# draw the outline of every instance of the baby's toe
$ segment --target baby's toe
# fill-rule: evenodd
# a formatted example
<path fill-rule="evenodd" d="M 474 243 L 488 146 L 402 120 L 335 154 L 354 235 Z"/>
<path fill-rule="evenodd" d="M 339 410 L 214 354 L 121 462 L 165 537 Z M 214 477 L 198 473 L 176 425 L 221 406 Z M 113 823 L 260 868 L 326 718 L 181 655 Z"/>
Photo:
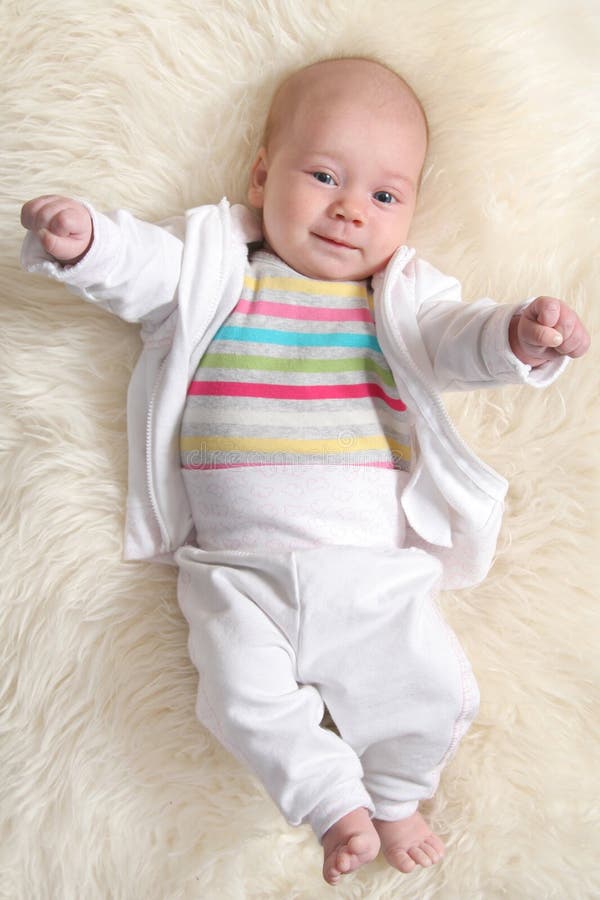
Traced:
<path fill-rule="evenodd" d="M 348 873 L 352 866 L 352 857 L 350 853 L 345 850 L 338 851 L 336 860 L 335 867 L 339 873 L 344 874 Z"/>
<path fill-rule="evenodd" d="M 352 836 L 346 845 L 348 853 L 354 856 L 361 862 L 373 859 L 376 855 L 379 844 L 379 840 L 368 834 L 358 834 Z"/>
<path fill-rule="evenodd" d="M 407 850 L 408 855 L 415 863 L 423 867 L 430 867 L 433 863 L 433 861 L 429 854 L 425 850 L 423 845 L 415 845 Z"/>
<path fill-rule="evenodd" d="M 434 863 L 439 862 L 444 856 L 445 850 L 445 846 L 441 839 L 434 834 L 432 834 L 423 842 L 422 847 L 428 854 Z"/>
<path fill-rule="evenodd" d="M 413 871 L 416 867 L 417 863 L 410 857 L 405 849 L 398 847 L 390 847 L 385 852 L 385 857 L 389 863 L 403 873 L 407 874 Z"/>

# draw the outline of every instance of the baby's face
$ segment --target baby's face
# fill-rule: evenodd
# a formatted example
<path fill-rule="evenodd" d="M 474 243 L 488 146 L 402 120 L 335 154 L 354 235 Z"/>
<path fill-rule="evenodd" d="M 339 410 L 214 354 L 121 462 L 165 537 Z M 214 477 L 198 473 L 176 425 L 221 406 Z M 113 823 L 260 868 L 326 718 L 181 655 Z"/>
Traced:
<path fill-rule="evenodd" d="M 267 148 L 262 148 L 253 167 L 249 197 L 251 204 L 262 209 L 265 240 L 272 250 L 295 270 L 309 277 L 326 280 L 362 280 L 383 269 L 397 248 L 406 242 L 416 203 L 418 183 L 426 149 L 425 127 L 419 117 L 390 100 L 379 104 L 369 103 L 349 87 L 328 100 L 326 91 L 320 95 L 321 102 L 302 104 L 280 124 Z"/>

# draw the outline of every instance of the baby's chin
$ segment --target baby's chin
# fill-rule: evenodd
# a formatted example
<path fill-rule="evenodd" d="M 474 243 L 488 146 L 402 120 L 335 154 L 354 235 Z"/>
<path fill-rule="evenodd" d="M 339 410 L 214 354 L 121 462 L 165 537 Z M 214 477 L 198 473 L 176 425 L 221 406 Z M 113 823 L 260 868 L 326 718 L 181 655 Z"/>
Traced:
<path fill-rule="evenodd" d="M 374 271 L 360 262 L 316 259 L 306 256 L 298 258 L 291 257 L 287 259 L 280 255 L 281 259 L 295 271 L 302 276 L 316 280 L 329 281 L 363 281 L 368 279 L 380 268 L 386 268 L 384 263 Z"/>
<path fill-rule="evenodd" d="M 384 270 L 386 264 L 383 263 L 374 269 L 372 267 L 358 266 L 322 265 L 303 265 L 296 271 L 305 276 L 316 280 L 331 281 L 350 281 L 355 282 L 368 280 L 378 272 Z"/>
<path fill-rule="evenodd" d="M 374 265 L 372 259 L 368 264 L 359 250 L 355 250 L 316 245 L 313 237 L 307 241 L 306 246 L 298 247 L 274 246 L 268 239 L 264 239 L 264 249 L 275 255 L 298 274 L 315 280 L 332 281 L 363 281 L 384 270 L 389 259 L 379 260 Z"/>

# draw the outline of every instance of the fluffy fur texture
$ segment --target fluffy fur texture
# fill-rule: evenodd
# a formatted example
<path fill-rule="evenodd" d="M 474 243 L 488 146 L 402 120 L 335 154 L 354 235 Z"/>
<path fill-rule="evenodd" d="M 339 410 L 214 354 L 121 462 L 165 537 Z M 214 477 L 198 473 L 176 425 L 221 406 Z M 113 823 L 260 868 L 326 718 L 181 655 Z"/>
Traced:
<path fill-rule="evenodd" d="M 370 0 L 131 0 L 83 3 L 76 0 L 5 0 L 2 6 L 2 270 L 2 553 L 0 897 L 15 900 L 217 900 L 253 898 L 394 898 L 578 900 L 600 896 L 598 829 L 598 541 L 598 358 L 594 350 L 545 393 L 523 388 L 447 398 L 460 432 L 511 484 L 496 564 L 483 586 L 443 597 L 444 610 L 470 655 L 483 695 L 482 709 L 427 813 L 449 847 L 445 861 L 434 869 L 403 877 L 379 860 L 330 889 L 320 880 L 321 850 L 308 828 L 288 828 L 257 783 L 194 720 L 196 675 L 187 657 L 185 625 L 176 605 L 173 570 L 120 561 L 126 474 L 125 397 L 128 378 L 139 348 L 138 330 L 84 304 L 56 285 L 21 273 L 18 264 L 20 203 L 43 192 L 86 196 L 103 209 L 122 206 L 153 220 L 226 195 L 240 201 L 272 89 L 284 73 L 331 54 L 377 54 L 409 78 L 429 113 L 433 141 L 412 242 L 429 261 L 462 279 L 467 299 L 487 294 L 510 301 L 546 292 L 570 301 L 594 330 L 598 324 L 599 20 L 596 0 L 460 0 Z"/>

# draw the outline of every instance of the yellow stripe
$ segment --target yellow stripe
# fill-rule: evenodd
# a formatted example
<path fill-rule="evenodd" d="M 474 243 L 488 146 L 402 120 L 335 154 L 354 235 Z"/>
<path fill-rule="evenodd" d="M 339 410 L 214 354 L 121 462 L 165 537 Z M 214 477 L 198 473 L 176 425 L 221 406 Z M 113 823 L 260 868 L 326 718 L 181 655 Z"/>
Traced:
<path fill-rule="evenodd" d="M 301 454 L 340 453 L 349 453 L 372 450 L 390 450 L 401 459 L 410 460 L 410 447 L 383 436 L 344 439 L 300 440 L 281 439 L 189 436 L 181 438 L 180 447 L 182 452 L 198 451 L 245 452 L 263 452 L 267 453 L 286 452 L 293 452 Z"/>
<path fill-rule="evenodd" d="M 274 290 L 287 292 L 339 297 L 360 298 L 367 300 L 367 291 L 365 285 L 352 283 L 321 281 L 288 277 L 274 277 L 266 276 L 259 278 L 244 276 L 244 287 L 254 292 L 260 289 Z"/>

